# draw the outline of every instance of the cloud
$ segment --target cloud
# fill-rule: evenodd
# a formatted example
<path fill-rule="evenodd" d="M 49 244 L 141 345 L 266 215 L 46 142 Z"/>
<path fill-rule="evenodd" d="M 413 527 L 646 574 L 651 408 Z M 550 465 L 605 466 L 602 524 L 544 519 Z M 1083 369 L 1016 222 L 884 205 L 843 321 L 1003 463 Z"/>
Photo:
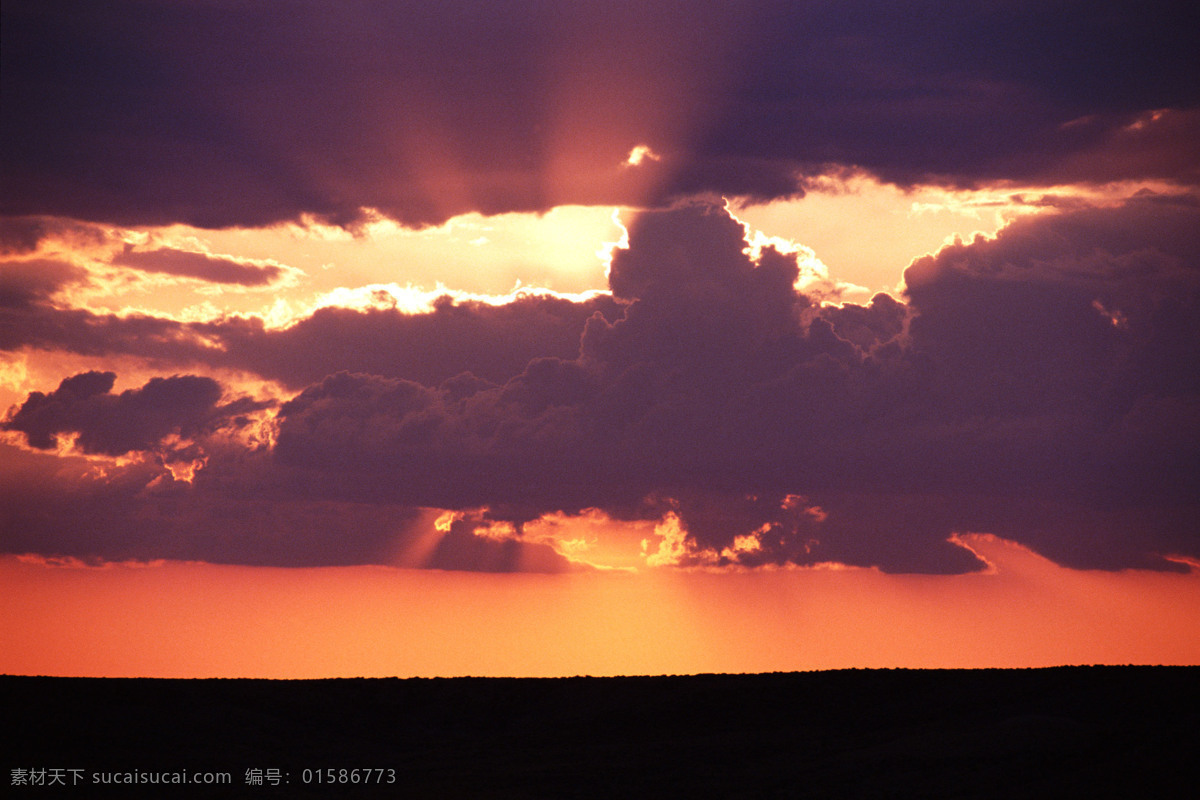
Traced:
<path fill-rule="evenodd" d="M 755 260 L 745 251 L 744 231 L 720 209 L 695 206 L 647 214 L 630 230 L 630 247 L 613 258 L 612 286 L 631 301 L 620 320 L 589 320 L 577 359 L 540 358 L 502 386 L 485 386 L 451 403 L 444 390 L 366 376 L 344 375 L 307 390 L 281 410 L 278 459 L 320 472 L 330 463 L 394 485 L 396 500 L 450 507 L 491 507 L 493 516 L 521 521 L 549 511 L 596 507 L 627 518 L 676 513 L 700 552 L 729 553 L 741 563 L 810 563 L 835 560 L 893 570 L 958 571 L 978 562 L 946 541 L 955 531 L 990 531 L 1025 542 L 1073 566 L 1149 565 L 1168 568 L 1154 553 L 1194 551 L 1197 441 L 1177 441 L 1162 469 L 1152 467 L 1151 444 L 1139 436 L 1187 418 L 1200 391 L 1195 378 L 1200 332 L 1185 310 L 1197 302 L 1196 208 L 1191 202 L 1145 197 L 1113 209 L 1092 209 L 1024 219 L 994 239 L 953 246 L 910 267 L 907 306 L 883 295 L 866 306 L 819 307 L 792 289 L 797 262 L 767 248 Z M 737 553 L 735 538 L 757 536 L 754 552 Z"/>
<path fill-rule="evenodd" d="M 480 535 L 480 531 L 488 531 L 491 526 L 482 520 L 463 517 L 451 520 L 445 534 L 439 541 L 424 567 L 435 569 L 486 572 L 532 572 L 555 573 L 569 571 L 575 567 L 547 544 L 523 541 L 513 535 L 490 536 Z"/>
<path fill-rule="evenodd" d="M 105 356 L 128 354 L 175 364 L 186 364 L 194 360 L 203 360 L 205 352 L 212 349 L 205 346 L 195 328 L 172 319 L 141 314 L 98 314 L 85 309 L 59 309 L 44 303 L 26 303 L 8 307 L 0 306 L 0 350 L 15 351 L 24 348 L 47 350 L 60 350 L 87 356 Z"/>
<path fill-rule="evenodd" d="M 13 275 L 11 294 L 28 300 L 10 309 L 0 303 L 0 349 L 13 351 L 25 348 L 66 351 L 89 356 L 130 355 L 175 364 L 181 369 L 197 366 L 245 370 L 299 389 L 341 370 L 391 377 L 403 377 L 435 385 L 466 371 L 499 384 L 522 372 L 531 359 L 544 356 L 574 358 L 585 322 L 594 315 L 613 320 L 622 314 L 622 305 L 606 294 L 578 302 L 547 295 L 528 294 L 501 305 L 445 298 L 435 301 L 432 313 L 409 314 L 394 308 L 352 309 L 327 306 L 283 329 L 268 328 L 260 317 L 227 317 L 211 322 L 186 323 L 167 318 L 135 314 L 99 314 L 83 309 L 58 309 L 44 302 L 25 284 L 44 283 L 54 272 L 31 269 L 15 272 L 5 271 L 0 276 Z"/>
<path fill-rule="evenodd" d="M 1142 196 L 1118 208 L 1099 208 L 1033 217 L 1013 223 L 995 239 L 954 246 L 914 263 L 906 273 L 907 294 L 916 314 L 910 326 L 914 358 L 928 359 L 926 403 L 944 413 L 941 423 L 926 425 L 926 434 L 963 491 L 999 490 L 1024 499 L 1006 514 L 999 505 L 976 524 L 1025 530 L 1026 541 L 1052 557 L 1075 563 L 1108 562 L 1142 535 L 1162 549 L 1195 547 L 1187 531 L 1195 524 L 1195 495 L 1200 486 L 1200 445 L 1187 418 L 1200 392 L 1200 328 L 1195 311 L 1200 298 L 1200 239 L 1195 232 L 1200 210 L 1193 200 Z M 1069 532 L 1072 519 L 1083 520 L 1097 550 L 1085 555 L 1082 535 Z M 1147 434 L 1174 424 L 1180 436 L 1155 456 L 1163 441 Z"/>
<path fill-rule="evenodd" d="M 951 246 L 915 262 L 905 273 L 906 293 L 917 314 L 910 328 L 915 347 L 979 379 L 991 376 L 977 391 L 1007 390 L 1010 395 L 1040 402 L 1045 408 L 1090 408 L 1097 404 L 1129 402 L 1131 393 L 1192 394 L 1200 387 L 1192 368 L 1198 356 L 1195 302 L 1200 293 L 1200 233 L 1195 229 L 1200 207 L 1194 199 L 1140 195 L 1118 208 L 1086 208 L 1067 213 L 1034 216 L 1015 221 L 996 238 Z"/>
<path fill-rule="evenodd" d="M 79 436 L 68 454 L 41 453 L 0 443 L 0 547 L 8 553 L 50 553 L 94 563 L 167 559 L 284 567 L 384 564 L 421 568 L 505 572 L 562 572 L 577 568 L 545 544 L 522 540 L 518 532 L 500 529 L 476 516 L 462 514 L 432 543 L 436 512 L 391 501 L 384 493 L 359 492 L 360 500 L 347 500 L 349 480 L 334 489 L 313 486 L 270 461 L 264 441 L 233 436 L 248 423 L 234 418 L 223 426 L 191 431 L 199 441 L 184 444 L 177 438 L 184 425 L 174 425 L 174 437 L 140 436 L 143 452 L 126 451 L 120 461 L 86 459 L 77 454 L 96 452 L 94 425 L 90 442 Z M 59 404 L 107 396 L 111 375 L 92 373 L 69 378 L 54 395 Z M 186 459 L 199 460 L 182 480 L 173 468 Z M 120 445 L 100 448 L 112 451 L 135 442 L 128 435 Z M 25 433 L 27 418 L 7 428 Z M 143 397 L 156 391 L 153 382 L 137 392 Z M 188 416 L 176 409 L 176 419 Z"/>
<path fill-rule="evenodd" d="M 983 566 L 953 535 L 980 530 L 1021 542 L 1071 567 L 1173 567 L 1163 553 L 1200 556 L 1200 313 L 1200 209 L 1189 195 L 1141 195 L 1105 208 L 1059 199 L 988 238 L 953 244 L 910 265 L 903 296 L 840 304 L 836 286 L 793 252 L 755 242 L 725 208 L 695 198 L 725 196 L 753 201 L 800 195 L 829 176 L 867 173 L 899 185 L 1044 187 L 1138 179 L 1194 188 L 1200 179 L 1193 20 L 1175 4 L 960 4 L 951 15 L 935 4 L 749 2 L 621 5 L 584 0 L 567 6 L 353 1 L 290 10 L 227 3 L 56 5 L 11 0 L 0 13 L 0 181 L 0 349 L 136 362 L 155 376 L 119 393 L 113 371 L 80 372 L 14 406 L 3 422 L 5 548 L 101 559 L 170 557 L 267 564 L 398 563 L 436 568 L 558 571 L 570 565 L 521 531 L 541 515 L 594 513 L 661 526 L 655 561 L 685 565 L 858 564 L 890 571 L 957 572 Z M 628 245 L 612 252 L 610 294 L 575 300 L 531 293 L 502 304 L 444 298 L 429 313 L 326 307 L 282 329 L 247 314 L 195 322 L 66 306 L 69 291 L 112 265 L 237 287 L 279 287 L 293 271 L 274 262 L 207 253 L 200 244 L 109 227 L 183 224 L 249 228 L 298 219 L 355 227 L 382 215 L 416 227 L 468 212 L 543 211 L 564 203 L 634 206 Z M 288 392 L 278 401 L 241 397 L 229 376 L 242 371 Z M 427 531 L 442 510 L 458 515 L 431 545 Z"/>
<path fill-rule="evenodd" d="M 56 390 L 48 394 L 34 392 L 0 424 L 0 429 L 23 433 L 31 447 L 46 450 L 56 448 L 56 436 L 75 433 L 74 445 L 83 453 L 117 456 L 133 451 L 155 449 L 171 436 L 184 441 L 207 434 L 222 426 L 245 424 L 238 416 L 265 408 L 264 404 L 244 397 L 221 405 L 222 389 L 212 378 L 190 375 L 151 379 L 144 387 L 112 394 L 116 373 L 92 371 L 64 379 Z"/>
<path fill-rule="evenodd" d="M 1177 4 L 960 4 L 952 15 L 926 2 L 809 4 L 780 1 L 628 5 L 586 0 L 561 9 L 524 1 L 493 8 L 475 3 L 354 2 L 293 8 L 286 15 L 249 5 L 197 3 L 159 7 L 129 0 L 98 10 L 81 3 L 50 11 L 43 4 L 14 0 L 4 3 L 2 69 L 6 113 L 0 127 L 1 212 L 8 215 L 46 214 L 129 224 L 185 222 L 202 227 L 259 226 L 307 215 L 352 226 L 372 209 L 410 225 L 436 224 L 464 212 L 543 211 L 562 204 L 661 205 L 703 191 L 762 200 L 801 194 L 814 176 L 857 168 L 905 186 L 926 182 L 965 187 L 1005 180 L 1029 184 L 1154 178 L 1195 184 L 1197 173 L 1193 19 Z M 628 155 L 641 145 L 658 156 L 631 167 Z"/>
<path fill-rule="evenodd" d="M 608 319 L 620 316 L 621 306 L 606 295 L 579 302 L 533 293 L 498 306 L 475 301 L 454 302 L 448 297 L 435 302 L 432 314 L 409 314 L 393 309 L 355 310 L 325 307 L 284 330 L 265 330 L 251 321 L 242 324 L 214 325 L 204 329 L 226 348 L 225 362 L 281 381 L 290 386 L 303 386 L 340 370 L 411 379 L 433 386 L 466 371 L 499 384 L 520 373 L 529 361 L 540 356 L 575 357 L 584 322 L 596 313 Z"/>
<path fill-rule="evenodd" d="M 37 304 L 46 302 L 58 291 L 68 285 L 86 280 L 86 273 L 83 269 L 56 259 L 35 259 L 27 261 L 0 263 L 0 316 L 7 310 L 25 310 Z"/>
<path fill-rule="evenodd" d="M 0 256 L 6 257 L 14 255 L 21 255 L 34 252 L 47 232 L 43 221 L 36 218 L 24 217 L 0 217 Z"/>
<path fill-rule="evenodd" d="M 195 278 L 209 282 L 247 286 L 263 286 L 279 280 L 284 274 L 284 268 L 276 264 L 163 247 L 151 250 L 137 250 L 127 244 L 123 251 L 112 260 L 112 264 L 146 271 Z"/>
<path fill-rule="evenodd" d="M 6 478 L 0 482 L 0 546 L 7 552 L 68 554 L 89 563 L 166 559 L 217 563 L 291 567 L 395 563 L 397 545 L 420 537 L 432 520 L 419 510 L 381 503 L 350 503 L 283 495 L 259 478 L 232 480 L 233 467 L 210 458 L 210 468 L 223 474 L 216 480 L 206 467 L 191 484 L 175 480 L 152 459 L 135 459 L 123 466 L 99 465 L 90 460 L 36 453 L 0 444 L 0 466 Z M 242 462 L 254 462 L 254 453 L 236 456 Z"/>
<path fill-rule="evenodd" d="M 199 329 L 219 340 L 218 359 L 235 358 L 239 336 L 250 350 L 278 348 L 260 370 L 284 369 L 296 381 L 304 370 L 278 366 L 289 351 L 316 373 L 378 341 L 388 358 L 323 375 L 271 412 L 270 432 L 248 448 L 233 434 L 239 409 L 210 378 L 170 377 L 115 395 L 111 375 L 92 373 L 69 379 L 51 394 L 34 393 L 5 423 L 43 449 L 59 434 L 74 433 L 82 451 L 113 454 L 162 447 L 170 435 L 199 436 L 208 458 L 190 483 L 161 481 L 181 514 L 272 501 L 292 520 L 306 507 L 334 522 L 300 549 L 313 560 L 342 535 L 363 543 L 353 558 L 386 560 L 421 537 L 416 527 L 386 523 L 385 508 L 414 520 L 424 508 L 462 514 L 420 564 L 445 568 L 558 570 L 564 563 L 520 537 L 523 525 L 544 515 L 602 512 L 614 520 L 675 520 L 649 548 L 659 562 L 710 566 L 843 563 L 900 572 L 958 572 L 985 567 L 954 535 L 984 531 L 1024 544 L 1064 565 L 1085 568 L 1181 568 L 1163 554 L 1200 555 L 1200 371 L 1200 205 L 1187 196 L 1142 195 L 1115 206 L 1053 209 L 1016 220 L 991 238 L 955 243 L 910 265 L 903 297 L 876 296 L 869 304 L 826 304 L 795 287 L 805 284 L 799 257 L 769 246 L 751 248 L 746 229 L 720 206 L 691 203 L 642 213 L 629 226 L 628 247 L 614 252 L 609 279 L 616 299 L 521 298 L 503 307 L 445 303 L 426 316 L 330 309 L 284 332 L 269 332 L 247 319 Z M 214 539 L 207 555 L 234 561 L 254 549 L 238 544 L 222 554 Z M 496 370 L 481 376 L 464 355 L 473 345 Z M 147 545 L 144 557 L 163 557 L 160 545 Z M 245 535 L 258 523 L 229 522 Z M 337 347 L 311 354 L 332 335 Z M 132 510 L 136 491 L 117 495 Z"/>

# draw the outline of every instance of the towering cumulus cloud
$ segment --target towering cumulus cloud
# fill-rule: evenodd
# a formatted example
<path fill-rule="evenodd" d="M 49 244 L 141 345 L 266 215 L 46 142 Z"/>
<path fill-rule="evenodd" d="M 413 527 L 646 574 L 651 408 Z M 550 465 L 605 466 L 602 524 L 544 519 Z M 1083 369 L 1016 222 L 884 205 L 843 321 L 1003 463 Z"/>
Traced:
<path fill-rule="evenodd" d="M 643 215 L 611 265 L 614 292 L 630 301 L 620 320 L 589 319 L 578 359 L 539 359 L 503 386 L 490 387 L 465 376 L 435 391 L 400 381 L 342 374 L 306 391 L 282 409 L 278 456 L 316 470 L 353 464 L 392 486 L 402 502 L 450 507 L 490 506 L 494 514 L 519 521 L 550 511 L 597 507 L 619 516 L 677 513 L 696 548 L 688 558 L 807 563 L 824 560 L 877 564 L 889 569 L 950 570 L 970 567 L 971 557 L 946 543 L 955 531 L 989 531 L 1024 541 L 1076 567 L 1160 563 L 1154 554 L 1194 549 L 1197 437 L 1162 438 L 1181 419 L 1196 419 L 1197 287 L 1196 206 L 1146 198 L 1123 207 L 1030 219 L 992 240 L 951 247 L 910 267 L 907 307 L 882 294 L 868 306 L 819 306 L 792 288 L 799 274 L 796 259 L 768 248 L 751 257 L 741 227 L 719 208 L 695 206 Z"/>

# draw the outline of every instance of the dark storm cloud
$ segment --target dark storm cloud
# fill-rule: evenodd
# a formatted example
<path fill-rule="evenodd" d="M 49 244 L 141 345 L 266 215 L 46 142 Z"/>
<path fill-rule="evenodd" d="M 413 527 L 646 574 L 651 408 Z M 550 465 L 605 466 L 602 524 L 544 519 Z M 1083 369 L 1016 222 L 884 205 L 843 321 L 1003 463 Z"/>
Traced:
<path fill-rule="evenodd" d="M 124 251 L 117 255 L 111 263 L 144 271 L 196 278 L 208 282 L 249 286 L 262 286 L 272 283 L 282 276 L 283 268 L 272 264 L 262 264 L 204 253 L 185 251 L 172 248 L 160 248 L 152 250 L 135 250 L 127 244 Z"/>
<path fill-rule="evenodd" d="M 143 387 L 114 394 L 115 373 L 92 371 L 67 378 L 51 393 L 34 392 L 0 424 L 0 429 L 24 433 L 31 448 L 53 449 L 57 434 L 77 433 L 76 445 L 82 452 L 118 456 L 131 451 L 153 449 L 172 433 L 183 439 L 208 433 L 219 427 L 237 424 L 237 415 L 263 409 L 264 404 L 243 398 L 219 405 L 222 393 L 220 385 L 210 378 L 191 375 L 152 379 Z"/>
<path fill-rule="evenodd" d="M 946 541 L 954 532 L 987 531 L 1029 544 L 1066 565 L 1091 567 L 1168 566 L 1161 553 L 1195 553 L 1200 487 L 1200 397 L 1199 250 L 1195 234 L 1200 208 L 1186 200 L 1142 196 L 1119 208 L 1091 209 L 1027 218 L 989 239 L 948 248 L 910 267 L 908 306 L 882 295 L 866 306 L 818 307 L 791 288 L 796 260 L 766 248 L 756 261 L 744 252 L 743 229 L 721 209 L 701 206 L 644 214 L 630 230 L 630 247 L 613 258 L 612 286 L 632 302 L 619 320 L 589 319 L 578 359 L 540 358 L 502 386 L 473 383 L 458 393 L 393 379 L 343 373 L 311 387 L 281 409 L 276 459 L 303 472 L 352 471 L 353 492 L 379 490 L 401 502 L 452 508 L 491 507 L 491 516 L 520 522 L 548 511 L 598 507 L 625 518 L 677 513 L 699 550 L 750 564 L 834 560 L 900 571 L 958 571 L 979 563 Z M 753 533 L 759 544 L 739 555 L 734 538 Z"/>
<path fill-rule="evenodd" d="M 823 306 L 793 288 L 801 269 L 796 257 L 770 248 L 748 250 L 743 227 L 720 207 L 697 204 L 643 213 L 629 228 L 629 247 L 615 252 L 609 278 L 623 305 L 526 299 L 501 309 L 470 305 L 412 319 L 389 312 L 333 312 L 324 323 L 357 346 L 403 333 L 386 351 L 408 354 L 385 373 L 337 371 L 313 382 L 277 410 L 271 448 L 217 447 L 213 420 L 228 417 L 209 385 L 197 404 L 154 402 L 171 413 L 122 432 L 108 410 L 149 396 L 151 386 L 114 396 L 108 375 L 78 375 L 49 395 L 33 394 L 7 424 L 41 448 L 62 430 L 80 432 L 79 445 L 111 453 L 129 445 L 149 448 L 169 430 L 198 430 L 211 457 L 190 486 L 176 485 L 180 512 L 267 497 L 294 516 L 297 507 L 357 509 L 327 535 L 365 537 L 375 544 L 355 551 L 362 559 L 388 537 L 349 529 L 363 521 L 384 525 L 373 509 L 449 508 L 465 514 L 425 565 L 477 569 L 559 569 L 563 564 L 520 539 L 521 525 L 545 513 L 598 508 L 621 520 L 677 516 L 688 537 L 681 563 L 806 564 L 831 561 L 911 572 L 957 572 L 982 567 L 970 552 L 948 541 L 955 533 L 988 532 L 1026 544 L 1066 566 L 1174 568 L 1164 555 L 1200 556 L 1200 207 L 1193 199 L 1143 194 L 1111 208 L 1066 208 L 1020 219 L 989 239 L 951 245 L 909 267 L 903 301 L 880 294 L 866 305 Z M 446 330 L 495 354 L 496 338 L 543 313 L 546 326 L 507 355 L 526 363 L 483 376 L 441 347 Z M 491 521 L 512 524 L 518 547 L 486 534 Z M 324 336 L 306 333 L 285 346 L 306 352 Z M 390 541 L 409 542 L 415 534 L 391 526 Z M 308 543 L 305 558 L 320 559 L 320 543 Z M 223 559 L 250 552 L 238 544 Z M 313 363 L 335 362 L 331 349 Z"/>
<path fill-rule="evenodd" d="M 272 6 L 224 2 L 47 4 L 11 0 L 3 5 L 1 160 L 4 214 L 49 214 L 136 224 L 182 221 L 202 226 L 262 225 L 307 213 L 350 224 L 369 206 L 409 224 L 437 223 L 457 213 L 541 210 L 563 203 L 650 204 L 700 191 L 762 199 L 798 194 L 812 175 L 860 167 L 902 185 L 930 181 L 963 186 L 1006 179 L 1031 183 L 1149 178 L 1197 182 L 1200 91 L 1195 80 L 1196 12 L 1177 3 L 959 3 L 949 12 L 942 3 L 799 3 L 770 0 L 742 3 L 381 3 L 297 4 L 282 12 Z M 618 166 L 636 144 L 649 144 L 661 158 L 627 170 Z"/>

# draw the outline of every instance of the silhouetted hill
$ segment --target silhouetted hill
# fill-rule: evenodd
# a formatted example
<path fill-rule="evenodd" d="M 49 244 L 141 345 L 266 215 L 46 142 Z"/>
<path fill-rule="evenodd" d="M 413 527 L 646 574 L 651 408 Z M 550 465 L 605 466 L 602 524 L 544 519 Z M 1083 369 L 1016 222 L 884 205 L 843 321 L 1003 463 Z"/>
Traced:
<path fill-rule="evenodd" d="M 307 681 L 96 679 L 0 676 L 5 727 L 13 739 L 3 752 L 6 789 L 20 770 L 82 770 L 76 790 L 56 788 L 58 796 L 255 797 L 401 796 L 406 797 L 1165 797 L 1196 781 L 1200 734 L 1200 668 L 1078 667 L 1028 670 L 863 670 L 735 676 L 535 679 L 350 679 Z M 232 787 L 91 785 L 95 772 L 230 772 Z M 317 784 L 312 770 L 367 770 L 384 784 Z M 280 786 L 246 784 L 249 769 L 279 769 Z M 11 787 L 8 797 L 45 796 L 49 788 Z"/>

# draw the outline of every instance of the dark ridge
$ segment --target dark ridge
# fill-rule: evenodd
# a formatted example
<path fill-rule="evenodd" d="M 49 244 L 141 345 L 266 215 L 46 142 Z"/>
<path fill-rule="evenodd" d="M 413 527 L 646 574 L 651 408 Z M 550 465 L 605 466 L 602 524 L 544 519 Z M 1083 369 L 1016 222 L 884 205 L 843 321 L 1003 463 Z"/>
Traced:
<path fill-rule="evenodd" d="M 253 797 L 878 797 L 1167 797 L 1200 778 L 1200 667 L 1065 667 L 1023 670 L 875 670 L 671 677 L 525 679 L 337 679 L 312 681 L 107 679 L 0 676 L 5 726 L 12 736 L 4 751 L 4 782 L 11 784 L 22 770 L 81 771 L 74 796 Z M 92 785 L 97 772 L 230 772 L 231 786 Z M 247 785 L 247 770 L 279 770 L 280 785 Z M 315 770 L 331 769 L 337 785 L 316 781 Z M 13 787 L 13 797 L 45 793 L 32 787 Z M 351 770 L 358 770 L 358 785 L 338 781 Z"/>

